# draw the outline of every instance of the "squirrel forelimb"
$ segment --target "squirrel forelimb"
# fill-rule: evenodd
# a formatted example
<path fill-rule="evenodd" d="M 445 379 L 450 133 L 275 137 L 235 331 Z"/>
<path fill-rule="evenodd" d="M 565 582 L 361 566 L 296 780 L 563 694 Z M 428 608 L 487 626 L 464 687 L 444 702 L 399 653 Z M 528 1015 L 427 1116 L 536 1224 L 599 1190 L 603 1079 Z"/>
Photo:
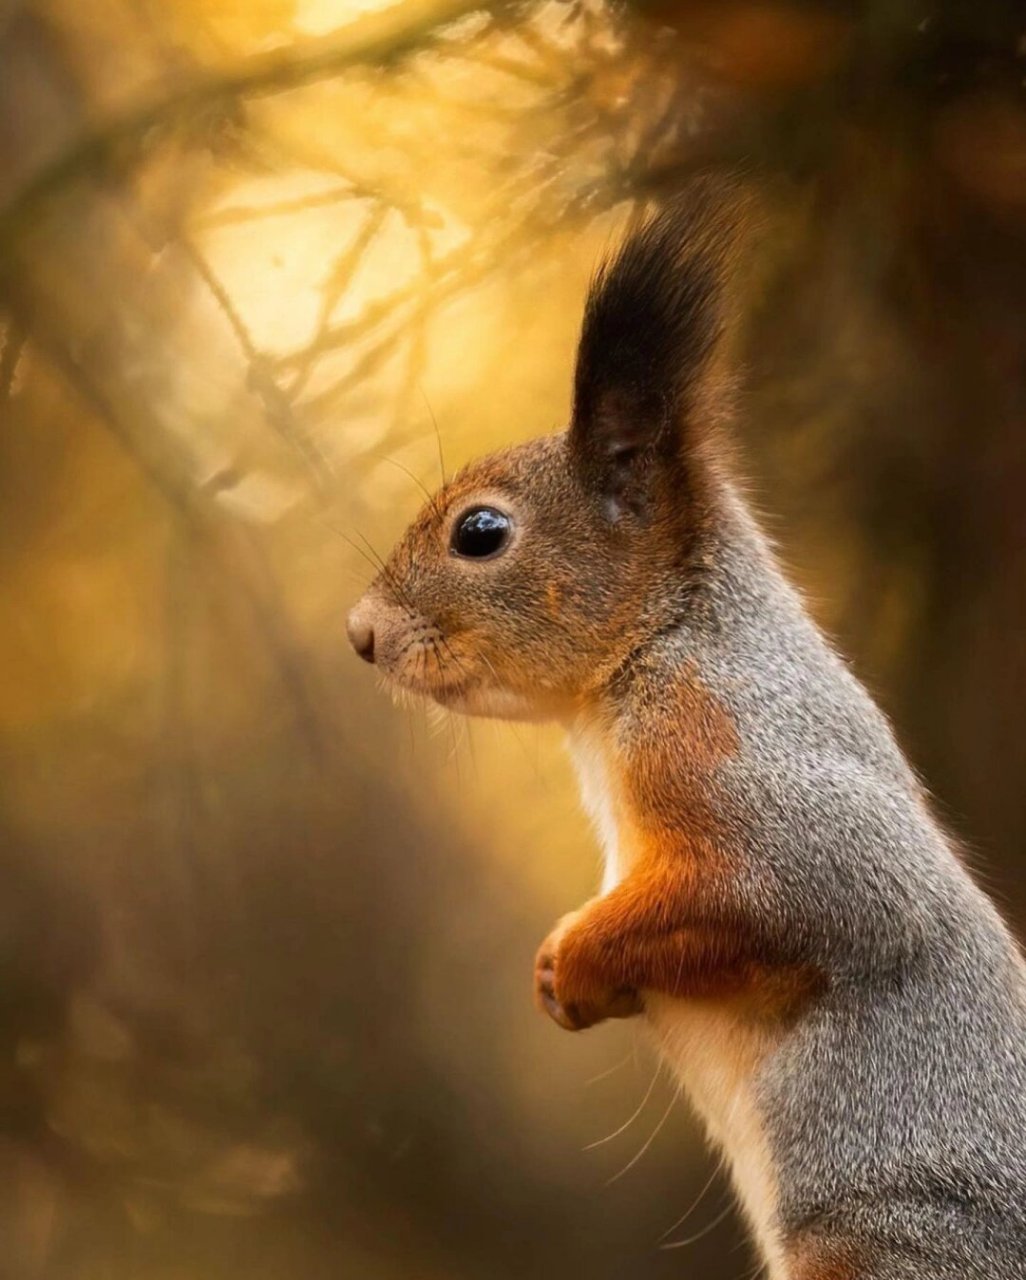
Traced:
<path fill-rule="evenodd" d="M 680 859 L 663 867 L 638 868 L 607 893 L 592 899 L 582 908 L 563 917 L 539 949 L 535 964 L 535 986 L 540 1006 L 564 1029 L 579 1030 L 611 1017 L 627 1017 L 644 1011 L 644 991 L 680 998 L 720 997 L 758 991 L 772 975 L 779 975 L 786 962 L 745 923 L 736 905 L 731 905 L 726 882 L 715 872 L 687 874 Z"/>

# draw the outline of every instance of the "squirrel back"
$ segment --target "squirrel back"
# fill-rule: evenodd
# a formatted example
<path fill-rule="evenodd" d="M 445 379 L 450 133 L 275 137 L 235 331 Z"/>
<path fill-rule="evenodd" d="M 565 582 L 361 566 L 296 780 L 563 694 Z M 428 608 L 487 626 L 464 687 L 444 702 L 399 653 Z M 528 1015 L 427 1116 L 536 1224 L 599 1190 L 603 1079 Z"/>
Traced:
<path fill-rule="evenodd" d="M 957 1280 L 1026 1277 L 1026 966 L 1003 921 L 961 863 L 881 712 L 811 621 L 734 485 L 719 438 L 731 406 L 729 286 L 745 203 L 731 185 L 705 178 L 633 236 L 597 278 L 585 310 L 569 430 L 477 461 L 441 490 L 414 522 L 349 620 L 352 643 L 395 686 L 473 715 L 559 719 L 567 726 L 583 794 L 607 856 L 601 892 L 559 922 L 539 950 L 534 977 L 539 1004 L 559 1025 L 576 1031 L 608 1018 L 642 1014 L 725 1155 L 771 1280 Z"/>

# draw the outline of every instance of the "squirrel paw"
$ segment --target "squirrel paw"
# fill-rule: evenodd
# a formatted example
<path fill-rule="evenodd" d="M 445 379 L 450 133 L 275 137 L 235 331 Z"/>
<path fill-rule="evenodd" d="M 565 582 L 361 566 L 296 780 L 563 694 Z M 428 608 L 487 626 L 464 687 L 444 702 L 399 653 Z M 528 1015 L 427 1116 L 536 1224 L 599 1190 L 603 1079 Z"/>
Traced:
<path fill-rule="evenodd" d="M 571 916 L 562 921 L 540 948 L 536 958 L 534 978 L 536 998 L 540 1008 L 564 1029 L 574 1031 L 585 1029 L 609 1018 L 624 1018 L 639 1014 L 643 1008 L 639 994 L 632 990 L 610 990 L 597 986 L 578 991 L 573 989 L 577 984 L 566 982 L 566 936 L 575 916 Z"/>
<path fill-rule="evenodd" d="M 563 1005 L 555 993 L 555 957 L 550 953 L 538 957 L 535 968 L 535 987 L 536 997 L 540 1007 L 560 1026 L 567 1030 L 581 1030 L 592 1024 L 597 1020 L 582 1016 L 584 1011 L 576 1004 Z"/>

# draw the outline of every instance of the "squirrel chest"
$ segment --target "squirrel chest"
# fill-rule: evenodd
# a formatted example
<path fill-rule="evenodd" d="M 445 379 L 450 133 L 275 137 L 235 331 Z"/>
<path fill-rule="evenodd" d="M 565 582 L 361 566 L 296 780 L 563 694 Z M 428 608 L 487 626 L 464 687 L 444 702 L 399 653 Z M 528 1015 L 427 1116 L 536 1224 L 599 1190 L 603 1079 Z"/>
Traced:
<path fill-rule="evenodd" d="M 605 747 L 599 728 L 589 725 L 575 727 L 570 736 L 569 746 L 577 777 L 582 804 L 592 823 L 600 843 L 603 858 L 602 893 L 606 893 L 618 884 L 627 869 L 624 862 L 627 851 L 622 849 L 617 817 L 617 800 L 613 792 L 614 780 L 608 766 Z"/>
<path fill-rule="evenodd" d="M 769 1264 L 768 1280 L 782 1274 L 783 1258 L 775 1238 L 776 1180 L 764 1125 L 755 1099 L 755 1080 L 760 1066 L 776 1046 L 780 1036 L 772 1021 L 762 1018 L 757 997 L 747 993 L 680 998 L 649 992 L 645 996 L 646 1017 L 658 1045 L 702 1121 L 711 1141 L 722 1150 L 730 1165 L 739 1200 Z M 644 844 L 635 828 L 619 762 L 613 759 L 602 726 L 592 723 L 575 726 L 568 741 L 583 804 L 600 842 L 603 859 L 601 895 L 609 894 L 645 855 Z"/>

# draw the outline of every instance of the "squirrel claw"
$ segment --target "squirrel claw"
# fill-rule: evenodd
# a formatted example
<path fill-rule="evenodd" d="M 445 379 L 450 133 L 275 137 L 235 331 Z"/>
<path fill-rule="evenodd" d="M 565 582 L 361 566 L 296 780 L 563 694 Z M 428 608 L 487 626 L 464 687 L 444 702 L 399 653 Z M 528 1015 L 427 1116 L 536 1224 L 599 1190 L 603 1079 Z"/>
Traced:
<path fill-rule="evenodd" d="M 580 1018 L 577 1006 L 573 1005 L 564 1006 L 557 997 L 555 991 L 554 957 L 546 957 L 540 960 L 536 972 L 536 992 L 541 1007 L 562 1029 L 574 1031 L 583 1029 L 592 1023 Z"/>
<path fill-rule="evenodd" d="M 626 1018 L 641 1012 L 643 1007 L 639 994 L 632 990 L 610 992 L 608 998 L 599 1003 L 563 1002 L 556 993 L 555 964 L 555 954 L 544 947 L 536 963 L 535 976 L 536 997 L 541 1008 L 563 1029 L 573 1031 L 583 1030 L 609 1018 Z"/>

